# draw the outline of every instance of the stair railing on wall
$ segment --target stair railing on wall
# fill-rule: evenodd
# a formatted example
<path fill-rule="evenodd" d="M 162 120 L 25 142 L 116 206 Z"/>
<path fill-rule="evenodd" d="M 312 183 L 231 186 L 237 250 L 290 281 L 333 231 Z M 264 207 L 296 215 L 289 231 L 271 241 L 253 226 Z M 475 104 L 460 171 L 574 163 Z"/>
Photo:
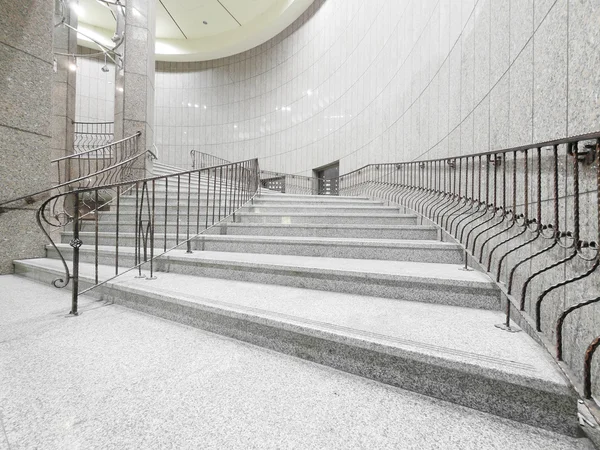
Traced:
<path fill-rule="evenodd" d="M 74 121 L 74 151 L 77 153 L 83 152 L 108 145 L 114 141 L 114 122 L 80 122 Z"/>
<path fill-rule="evenodd" d="M 134 135 L 102 147 L 71 155 L 51 161 L 51 164 L 56 167 L 51 170 L 57 174 L 57 182 L 50 187 L 22 196 L 4 201 L 0 204 L 0 209 L 20 208 L 20 203 L 32 204 L 51 195 L 68 192 L 76 189 L 103 185 L 143 177 L 146 158 L 154 158 L 153 152 L 140 150 L 138 144 L 141 131 Z"/>
<path fill-rule="evenodd" d="M 564 324 L 575 311 L 584 312 L 589 305 L 600 304 L 600 257 L 599 253 L 600 233 L 600 132 L 502 150 L 444 158 L 397 163 L 370 164 L 338 177 L 339 195 L 365 195 L 398 204 L 437 224 L 465 247 L 465 268 L 469 257 L 478 262 L 502 287 L 507 297 L 506 321 L 498 326 L 511 332 L 511 311 L 520 311 L 525 324 L 530 326 L 550 351 L 554 345 L 558 362 L 564 359 Z M 261 187 L 291 194 L 319 195 L 319 178 L 268 171 L 260 171 Z M 600 343 L 600 337 L 592 340 L 585 353 L 583 366 L 572 351 L 567 366 L 576 368 L 583 381 L 581 391 L 585 398 L 592 399 L 592 358 Z M 588 298 L 573 304 L 565 292 L 576 289 Z M 570 336 L 570 348 L 579 336 Z"/>
<path fill-rule="evenodd" d="M 192 242 L 197 236 L 233 215 L 257 194 L 259 187 L 259 168 L 257 159 L 148 178 L 141 178 L 77 190 L 56 195 L 45 201 L 37 211 L 38 224 L 61 259 L 65 274 L 53 282 L 55 287 L 63 288 L 72 282 L 72 297 L 71 314 L 78 315 L 78 299 L 80 295 L 132 270 L 137 270 L 140 278 L 144 265 L 150 269 L 148 279 L 154 279 L 154 261 L 166 253 L 185 245 L 188 253 L 192 253 Z M 72 261 L 71 268 L 52 237 L 64 230 L 72 231 L 72 238 L 69 244 L 72 249 Z M 99 235 L 100 221 L 107 221 L 115 229 L 108 238 L 109 244 L 114 250 L 114 258 L 106 261 L 98 249 L 108 237 Z M 83 283 L 87 286 L 80 290 L 81 250 L 91 253 L 89 272 Z M 123 251 L 119 244 L 124 233 L 134 233 L 134 253 Z M 81 230 L 91 226 L 93 237 L 85 243 L 80 234 Z M 175 233 L 173 245 L 169 245 L 168 229 Z M 163 239 L 163 248 L 156 248 L 155 243 L 158 236 Z M 107 265 L 112 268 L 110 273 L 100 271 Z M 168 217 L 174 215 L 176 221 L 170 224 Z"/>
<path fill-rule="evenodd" d="M 575 137 L 491 152 L 454 157 L 399 163 L 371 164 L 339 177 L 340 195 L 367 195 L 401 205 L 439 225 L 463 245 L 468 256 L 475 260 L 497 280 L 507 296 L 506 320 L 502 328 L 511 331 L 511 311 L 519 310 L 550 350 L 553 339 L 557 360 L 564 361 L 564 323 L 574 311 L 585 312 L 585 308 L 600 301 L 600 257 L 599 253 L 600 233 L 600 132 Z M 569 365 L 581 372 L 584 398 L 592 399 L 592 358 L 600 343 L 599 337 L 588 346 L 583 365 L 569 355 Z M 565 308 L 573 298 L 567 292 L 579 292 L 582 297 L 592 297 Z M 579 336 L 572 335 L 570 339 L 570 348 Z M 597 329 L 586 331 L 596 333 Z"/>

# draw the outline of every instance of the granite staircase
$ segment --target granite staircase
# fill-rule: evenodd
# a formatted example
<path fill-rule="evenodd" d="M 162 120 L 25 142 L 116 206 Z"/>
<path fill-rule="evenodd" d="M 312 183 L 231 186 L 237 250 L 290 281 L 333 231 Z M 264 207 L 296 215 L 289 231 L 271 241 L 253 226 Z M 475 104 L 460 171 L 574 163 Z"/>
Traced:
<path fill-rule="evenodd" d="M 504 321 L 500 289 L 482 272 L 464 269 L 463 253 L 459 244 L 443 241 L 437 228 L 422 223 L 417 216 L 368 198 L 289 195 L 264 191 L 232 219 L 214 227 L 193 241 L 192 254 L 178 248 L 155 260 L 156 279 L 138 278 L 132 271 L 89 292 L 97 298 L 342 370 L 384 383 L 567 435 L 578 434 L 576 396 L 550 356 L 524 332 L 509 333 L 494 326 Z M 177 203 L 173 197 L 157 215 L 156 249 L 173 246 L 188 225 L 177 218 Z M 61 274 L 61 263 L 49 245 L 46 258 L 15 261 L 16 274 L 48 283 Z M 115 213 L 102 211 L 99 222 L 100 278 L 113 276 Z M 123 266 L 134 265 L 134 210 L 121 217 L 119 252 Z M 95 231 L 85 225 L 80 235 L 84 243 L 80 250 L 80 286 L 93 284 L 94 254 L 92 246 L 86 246 Z M 69 258 L 70 232 L 64 231 L 59 249 Z M 189 209 L 207 206 L 201 195 L 190 198 Z M 134 205 L 131 196 L 123 196 L 121 206 Z M 190 191 L 202 193 L 204 186 L 192 185 Z M 179 201 L 179 208 L 188 208 L 187 198 Z"/>

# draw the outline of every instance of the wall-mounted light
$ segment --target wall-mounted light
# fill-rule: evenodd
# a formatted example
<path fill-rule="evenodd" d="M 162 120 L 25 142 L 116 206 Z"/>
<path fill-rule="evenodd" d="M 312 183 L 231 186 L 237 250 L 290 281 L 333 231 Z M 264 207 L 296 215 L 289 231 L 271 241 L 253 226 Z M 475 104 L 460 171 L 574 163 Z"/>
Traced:
<path fill-rule="evenodd" d="M 109 69 L 107 65 L 107 56 L 105 52 L 104 59 L 104 66 L 101 68 L 102 72 L 107 73 L 109 72 Z"/>
<path fill-rule="evenodd" d="M 83 8 L 79 3 L 77 0 L 73 0 L 70 5 L 71 9 L 78 17 L 82 17 L 85 13 L 85 12 Z"/>

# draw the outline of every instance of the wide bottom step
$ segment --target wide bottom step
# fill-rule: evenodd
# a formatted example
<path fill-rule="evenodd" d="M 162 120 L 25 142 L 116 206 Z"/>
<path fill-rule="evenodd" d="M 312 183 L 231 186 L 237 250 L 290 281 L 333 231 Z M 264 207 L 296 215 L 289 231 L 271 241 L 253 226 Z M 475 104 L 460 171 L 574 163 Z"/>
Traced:
<path fill-rule="evenodd" d="M 135 278 L 132 272 L 91 291 L 92 295 L 151 314 L 282 352 L 392 385 L 539 427 L 571 435 L 578 433 L 575 397 L 550 357 L 524 333 L 507 333 L 493 327 L 504 320 L 500 312 L 401 301 L 303 289 L 162 273 L 154 280 Z M 48 283 L 61 273 L 61 263 L 55 260 L 40 259 L 15 262 L 16 272 Z M 90 285 L 94 266 L 82 263 L 80 286 Z M 109 267 L 100 266 L 101 278 L 108 277 L 112 271 Z"/>

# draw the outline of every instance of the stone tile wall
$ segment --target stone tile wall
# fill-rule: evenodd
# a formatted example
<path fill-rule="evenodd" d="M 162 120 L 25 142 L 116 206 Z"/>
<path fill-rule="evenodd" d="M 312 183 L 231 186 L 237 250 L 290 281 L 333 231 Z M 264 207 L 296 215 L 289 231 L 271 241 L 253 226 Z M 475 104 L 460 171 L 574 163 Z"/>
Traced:
<path fill-rule="evenodd" d="M 32 193 L 50 185 L 49 169 L 51 156 L 51 142 L 53 62 L 52 51 L 53 19 L 53 0 L 28 0 L 21 2 L 0 0 L 0 186 L 0 202 Z M 0 274 L 12 273 L 12 260 L 26 257 L 43 256 L 45 240 L 35 224 L 34 209 L 38 204 L 21 204 L 13 205 L 21 208 L 0 213 Z"/>

